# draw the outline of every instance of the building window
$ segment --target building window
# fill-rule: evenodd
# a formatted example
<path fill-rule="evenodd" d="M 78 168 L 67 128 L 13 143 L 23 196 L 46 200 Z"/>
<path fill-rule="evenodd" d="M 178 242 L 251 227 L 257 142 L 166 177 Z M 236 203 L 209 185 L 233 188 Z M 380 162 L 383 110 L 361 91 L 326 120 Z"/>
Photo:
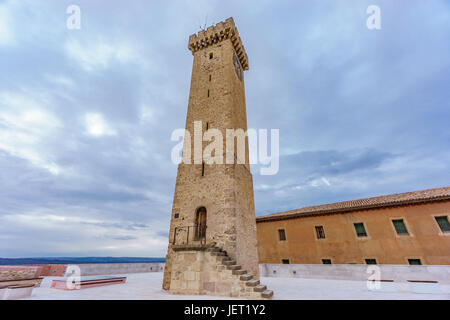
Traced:
<path fill-rule="evenodd" d="M 213 59 L 213 53 L 210 53 L 209 58 L 209 59 Z"/>
<path fill-rule="evenodd" d="M 332 264 L 331 259 L 322 259 L 322 264 Z"/>
<path fill-rule="evenodd" d="M 286 234 L 284 229 L 280 229 L 278 230 L 279 240 L 281 241 L 285 241 L 286 239 Z"/>
<path fill-rule="evenodd" d="M 175 219 L 179 218 L 179 213 L 175 213 L 174 216 Z"/>
<path fill-rule="evenodd" d="M 354 223 L 355 230 L 357 234 L 358 237 L 367 237 L 367 234 L 363 223 Z"/>
<path fill-rule="evenodd" d="M 440 217 L 435 217 L 435 219 L 439 226 L 442 232 L 450 232 L 450 224 L 447 216 L 438 216 Z"/>
<path fill-rule="evenodd" d="M 282 264 L 290 264 L 290 263 L 289 259 L 282 259 Z"/>
<path fill-rule="evenodd" d="M 211 82 L 212 77 L 213 76 L 209 75 L 209 81 Z"/>
<path fill-rule="evenodd" d="M 205 164 L 203 161 L 202 166 L 202 178 L 205 174 Z"/>
<path fill-rule="evenodd" d="M 376 259 L 365 259 L 366 264 L 371 265 L 369 264 L 375 265 L 377 264 Z"/>
<path fill-rule="evenodd" d="M 394 227 L 398 235 L 407 235 L 409 234 L 405 224 L 403 220 L 404 219 L 398 219 L 396 220 L 392 220 Z"/>
<path fill-rule="evenodd" d="M 208 88 L 207 95 L 209 98 L 210 96 L 210 90 Z"/>
<path fill-rule="evenodd" d="M 316 234 L 317 235 L 317 239 L 323 239 L 325 238 L 325 234 L 323 226 L 315 226 Z"/>
<path fill-rule="evenodd" d="M 419 259 L 408 259 L 409 264 L 412 265 L 422 265 L 421 260 Z"/>

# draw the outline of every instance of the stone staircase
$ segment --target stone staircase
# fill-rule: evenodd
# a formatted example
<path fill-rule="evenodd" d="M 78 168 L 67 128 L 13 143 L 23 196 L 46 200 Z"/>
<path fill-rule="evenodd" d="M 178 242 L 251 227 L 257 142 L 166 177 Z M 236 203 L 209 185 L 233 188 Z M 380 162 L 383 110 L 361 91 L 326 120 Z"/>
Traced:
<path fill-rule="evenodd" d="M 247 270 L 243 270 L 241 266 L 237 264 L 235 260 L 234 260 L 228 256 L 226 251 L 219 247 L 214 244 L 206 250 L 210 252 L 210 256 L 216 257 L 217 265 L 217 270 L 221 272 L 228 273 L 232 278 L 240 280 L 238 283 L 241 288 L 241 294 L 239 294 L 239 297 L 251 298 L 256 299 L 260 298 L 267 299 L 272 299 L 274 294 L 272 290 L 267 290 L 266 286 L 261 284 L 259 280 L 253 279 L 253 275 L 247 272 Z"/>

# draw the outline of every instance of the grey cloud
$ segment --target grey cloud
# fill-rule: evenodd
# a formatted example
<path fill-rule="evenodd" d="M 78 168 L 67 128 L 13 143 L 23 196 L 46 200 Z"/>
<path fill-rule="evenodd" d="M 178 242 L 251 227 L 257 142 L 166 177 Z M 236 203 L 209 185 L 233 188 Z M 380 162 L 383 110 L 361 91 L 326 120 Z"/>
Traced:
<path fill-rule="evenodd" d="M 65 27 L 66 9 L 70 1 L 38 1 L 2 1 L 10 18 L 13 43 L 0 44 L 0 233 L 0 256 L 83 255 L 164 256 L 177 167 L 170 161 L 172 131 L 185 125 L 192 57 L 186 46 L 189 35 L 197 31 L 207 15 L 209 24 L 234 16 L 250 60 L 250 69 L 246 74 L 246 97 L 249 128 L 280 128 L 280 172 L 274 176 L 260 176 L 253 166 L 257 215 L 309 205 L 448 185 L 450 164 L 448 118 L 450 50 L 449 33 L 450 10 L 447 1 L 409 1 L 407 5 L 386 0 L 378 1 L 382 11 L 382 31 L 370 31 L 365 28 L 366 9 L 373 1 L 362 1 L 349 5 L 347 1 L 226 1 L 161 2 L 140 0 L 108 3 L 78 0 L 82 13 L 82 30 L 70 31 Z M 90 113 L 98 114 L 115 134 L 94 136 L 87 133 L 86 115 Z M 34 122 L 22 123 L 24 116 L 19 113 L 36 110 L 46 111 Z M 55 119 L 59 125 L 50 127 L 45 117 Z"/>

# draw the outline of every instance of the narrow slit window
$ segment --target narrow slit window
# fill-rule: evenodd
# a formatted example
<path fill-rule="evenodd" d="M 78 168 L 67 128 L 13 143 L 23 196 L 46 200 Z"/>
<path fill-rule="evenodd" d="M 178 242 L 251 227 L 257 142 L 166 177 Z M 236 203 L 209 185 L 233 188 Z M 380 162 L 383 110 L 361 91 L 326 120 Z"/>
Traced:
<path fill-rule="evenodd" d="M 209 122 L 207 122 L 206 125 L 206 130 L 210 129 L 209 128 Z"/>
<path fill-rule="evenodd" d="M 211 82 L 212 77 L 213 76 L 209 75 L 209 81 Z"/>
<path fill-rule="evenodd" d="M 286 234 L 284 229 L 280 229 L 278 230 L 279 240 L 281 241 L 285 241 L 286 239 Z"/>
<path fill-rule="evenodd" d="M 210 53 L 209 58 L 209 59 L 213 59 L 213 53 Z"/>
<path fill-rule="evenodd" d="M 210 90 L 208 88 L 207 96 L 210 97 Z"/>
<path fill-rule="evenodd" d="M 204 177 L 205 173 L 205 164 L 203 161 L 202 166 L 202 177 Z"/>

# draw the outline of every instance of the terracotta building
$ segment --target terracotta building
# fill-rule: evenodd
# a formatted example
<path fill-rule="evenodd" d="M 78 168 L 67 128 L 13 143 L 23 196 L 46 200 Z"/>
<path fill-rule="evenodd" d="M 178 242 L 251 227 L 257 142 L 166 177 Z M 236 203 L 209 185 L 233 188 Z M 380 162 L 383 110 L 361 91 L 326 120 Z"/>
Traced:
<path fill-rule="evenodd" d="M 450 187 L 439 188 L 335 203 L 309 207 L 257 217 L 258 252 L 260 263 L 277 264 L 285 263 L 296 264 L 410 264 L 437 265 L 450 265 L 450 226 L 449 222 L 450 204 Z"/>

